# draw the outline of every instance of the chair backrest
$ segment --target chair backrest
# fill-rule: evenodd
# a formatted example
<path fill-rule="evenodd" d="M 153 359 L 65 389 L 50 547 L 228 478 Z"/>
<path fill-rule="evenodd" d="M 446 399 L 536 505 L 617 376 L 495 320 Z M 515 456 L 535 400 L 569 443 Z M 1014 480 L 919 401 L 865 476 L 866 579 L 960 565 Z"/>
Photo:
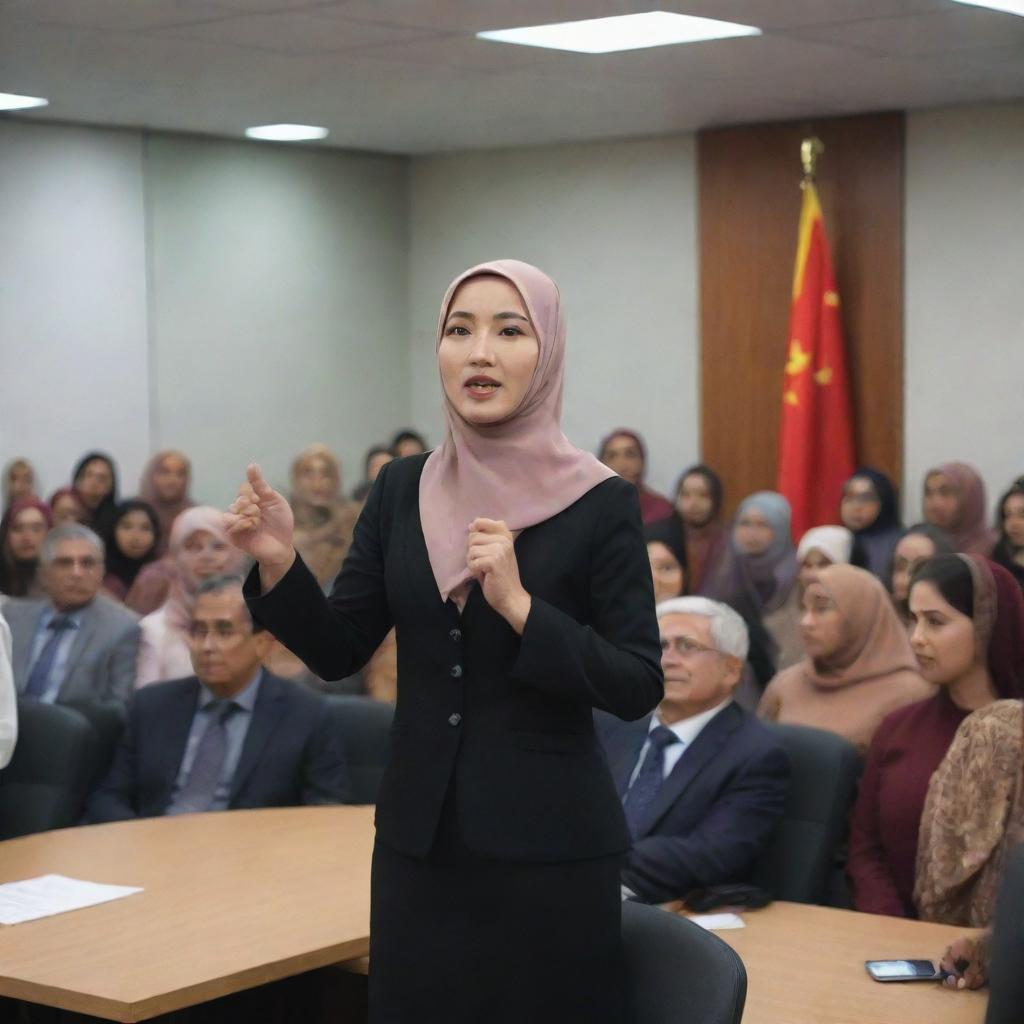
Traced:
<path fill-rule="evenodd" d="M 95 749 L 92 730 L 88 721 L 80 712 L 67 707 L 25 700 L 18 700 L 19 736 L 11 762 L 0 774 L 0 840 L 73 825 L 79 820 L 88 784 L 93 772 Z"/>
<path fill-rule="evenodd" d="M 90 792 L 104 780 L 110 768 L 119 742 L 127 722 L 127 711 L 122 701 L 96 701 L 70 702 L 63 705 L 79 712 L 88 720 L 92 731 L 93 757 L 92 771 L 87 788 Z"/>
<path fill-rule="evenodd" d="M 655 907 L 629 901 L 622 906 L 622 935 L 625 966 L 626 1024 L 738 1024 L 742 1018 L 747 986 L 746 972 L 740 957 L 718 937 L 676 914 Z"/>
<path fill-rule="evenodd" d="M 755 884 L 773 893 L 776 899 L 805 903 L 826 904 L 838 850 L 846 837 L 849 815 L 862 765 L 856 748 L 838 735 L 822 730 L 777 723 L 765 723 L 787 752 L 792 770 L 790 789 L 784 814 L 768 847 L 755 866 L 751 879 Z"/>
<path fill-rule="evenodd" d="M 1024 846 L 1007 861 L 1007 869 L 998 895 L 989 966 L 990 994 L 985 1024 L 1020 1024 L 1024 1007 L 1024 974 L 1021 969 L 1024 964 Z"/>
<path fill-rule="evenodd" d="M 375 804 L 390 752 L 390 729 L 393 717 L 392 705 L 365 697 L 329 695 L 325 698 L 331 706 L 342 735 L 351 788 L 350 802 L 354 804 Z"/>

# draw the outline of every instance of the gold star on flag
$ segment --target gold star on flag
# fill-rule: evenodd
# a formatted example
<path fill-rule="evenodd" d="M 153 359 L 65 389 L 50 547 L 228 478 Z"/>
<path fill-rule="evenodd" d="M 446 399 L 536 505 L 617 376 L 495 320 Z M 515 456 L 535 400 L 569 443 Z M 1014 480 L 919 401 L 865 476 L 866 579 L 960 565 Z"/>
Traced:
<path fill-rule="evenodd" d="M 784 399 L 785 403 L 794 406 L 799 406 L 799 400 L 797 394 L 794 390 L 790 389 L 784 393 Z"/>
<path fill-rule="evenodd" d="M 790 376 L 794 376 L 798 375 L 808 368 L 811 360 L 810 354 L 804 351 L 799 341 L 795 339 L 791 343 L 785 370 L 786 375 Z"/>
<path fill-rule="evenodd" d="M 834 291 L 825 291 L 823 298 L 824 304 L 828 306 L 835 307 L 839 306 L 840 302 L 838 293 Z"/>
<path fill-rule="evenodd" d="M 827 385 L 831 383 L 833 375 L 833 370 L 829 367 L 825 367 L 814 373 L 814 380 L 819 385 Z"/>

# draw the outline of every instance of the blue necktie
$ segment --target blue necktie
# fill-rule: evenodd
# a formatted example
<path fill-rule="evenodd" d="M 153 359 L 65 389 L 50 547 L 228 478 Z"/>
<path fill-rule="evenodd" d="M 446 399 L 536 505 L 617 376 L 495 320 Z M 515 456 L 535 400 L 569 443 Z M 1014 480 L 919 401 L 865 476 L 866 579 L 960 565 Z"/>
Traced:
<path fill-rule="evenodd" d="M 28 699 L 41 700 L 48 690 L 50 685 L 50 678 L 64 631 L 75 626 L 68 615 L 55 615 L 49 623 L 47 628 L 51 633 L 42 649 L 38 658 L 30 673 L 23 696 Z"/>
<path fill-rule="evenodd" d="M 674 732 L 662 725 L 658 725 L 648 735 L 649 746 L 646 756 L 636 777 L 626 794 L 623 803 L 625 813 L 631 836 L 636 839 L 642 818 L 659 790 L 664 780 L 664 756 L 666 748 L 674 743 L 681 742 Z"/>
<path fill-rule="evenodd" d="M 176 813 L 200 812 L 209 810 L 220 782 L 227 750 L 227 720 L 239 706 L 232 701 L 215 703 L 207 707 L 206 712 L 210 718 L 200 740 L 186 781 L 174 802 Z"/>

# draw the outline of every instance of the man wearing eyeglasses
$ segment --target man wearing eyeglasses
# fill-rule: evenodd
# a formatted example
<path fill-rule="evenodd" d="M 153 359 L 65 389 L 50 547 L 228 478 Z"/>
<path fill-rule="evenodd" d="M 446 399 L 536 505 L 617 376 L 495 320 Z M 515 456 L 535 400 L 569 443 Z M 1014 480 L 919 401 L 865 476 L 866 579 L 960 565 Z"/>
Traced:
<path fill-rule="evenodd" d="M 136 615 L 100 593 L 104 575 L 104 542 L 90 529 L 78 523 L 53 529 L 44 540 L 40 556 L 43 584 L 48 600 L 8 600 L 4 611 L 12 631 L 14 680 L 19 698 L 49 703 L 128 702 L 133 691 L 140 632 Z"/>
<path fill-rule="evenodd" d="M 95 822 L 232 809 L 344 803 L 348 794 L 348 780 L 339 731 L 322 696 L 267 672 L 261 665 L 273 638 L 251 620 L 243 598 L 240 579 L 219 576 L 202 582 L 198 590 L 189 634 L 194 677 L 149 685 L 136 693 L 128 725 L 108 776 L 89 801 L 88 818 Z"/>
<path fill-rule="evenodd" d="M 664 698 L 653 714 L 633 723 L 598 714 L 598 725 L 633 840 L 622 871 L 623 897 L 655 903 L 684 897 L 693 890 L 744 881 L 782 815 L 789 784 L 790 768 L 786 754 L 764 726 L 732 699 L 742 674 L 749 644 L 746 624 L 733 608 L 702 597 L 681 597 L 657 605 L 665 686 Z"/>

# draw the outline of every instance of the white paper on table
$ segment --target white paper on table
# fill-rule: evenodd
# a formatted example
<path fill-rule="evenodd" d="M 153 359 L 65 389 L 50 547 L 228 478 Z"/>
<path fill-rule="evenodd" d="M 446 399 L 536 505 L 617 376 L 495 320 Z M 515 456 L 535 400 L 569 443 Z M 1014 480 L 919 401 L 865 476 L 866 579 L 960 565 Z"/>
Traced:
<path fill-rule="evenodd" d="M 744 928 L 745 924 L 739 916 L 733 913 L 716 913 L 689 917 L 690 921 L 707 930 L 727 930 Z"/>
<path fill-rule="evenodd" d="M 0 925 L 11 925 L 104 903 L 143 891 L 141 887 L 118 886 L 87 882 L 55 874 L 52 874 L 0 885 Z"/>

